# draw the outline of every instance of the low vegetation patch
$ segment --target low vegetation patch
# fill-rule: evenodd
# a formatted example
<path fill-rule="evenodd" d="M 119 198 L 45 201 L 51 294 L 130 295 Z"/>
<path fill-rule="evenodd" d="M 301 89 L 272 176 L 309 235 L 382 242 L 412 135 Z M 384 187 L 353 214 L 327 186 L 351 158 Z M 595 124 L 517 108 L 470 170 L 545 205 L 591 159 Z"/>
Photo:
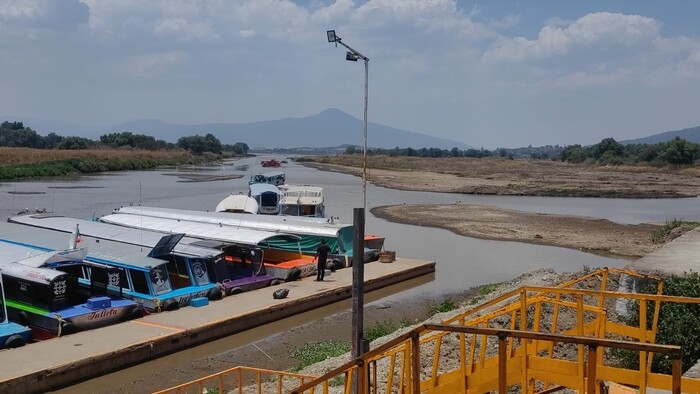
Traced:
<path fill-rule="evenodd" d="M 441 303 L 430 308 L 429 312 L 432 316 L 438 313 L 448 312 L 454 310 L 458 308 L 458 306 L 453 300 L 449 299 L 444 299 Z"/>
<path fill-rule="evenodd" d="M 668 221 L 661 227 L 652 234 L 651 239 L 654 244 L 662 244 L 670 241 L 678 237 L 684 233 L 700 226 L 700 222 L 690 221 L 686 221 L 675 219 Z"/>
<path fill-rule="evenodd" d="M 293 370 L 298 371 L 303 369 L 310 365 L 326 360 L 326 359 L 339 356 L 351 350 L 350 344 L 344 341 L 330 340 L 331 341 L 310 342 L 295 351 L 292 356 L 300 361 L 301 365 Z"/>
<path fill-rule="evenodd" d="M 60 150 L 45 150 L 25 148 L 0 148 L 0 179 L 11 179 L 37 177 L 49 177 L 109 171 L 134 170 L 150 169 L 165 166 L 173 166 L 183 164 L 197 164 L 211 158 L 205 155 L 195 156 L 183 150 L 161 151 L 149 151 L 125 149 Z"/>

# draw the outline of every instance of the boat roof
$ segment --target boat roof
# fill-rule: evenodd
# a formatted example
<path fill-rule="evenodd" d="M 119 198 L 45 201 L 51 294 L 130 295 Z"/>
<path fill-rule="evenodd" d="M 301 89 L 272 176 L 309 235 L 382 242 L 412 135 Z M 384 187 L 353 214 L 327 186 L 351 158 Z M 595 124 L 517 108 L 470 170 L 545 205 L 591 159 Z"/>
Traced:
<path fill-rule="evenodd" d="M 268 171 L 270 172 L 265 172 L 261 174 L 269 178 L 280 176 L 284 176 L 285 174 L 285 172 L 281 171 Z"/>
<path fill-rule="evenodd" d="M 230 210 L 236 211 L 240 211 L 252 213 L 257 213 L 259 207 L 257 201 L 251 197 L 244 194 L 231 194 L 224 199 L 216 206 L 215 211 L 220 212 L 224 212 Z"/>
<path fill-rule="evenodd" d="M 256 246 L 266 241 L 275 239 L 298 240 L 298 236 L 286 233 L 255 230 L 248 228 L 233 227 L 222 223 L 210 223 L 184 220 L 176 218 L 166 218 L 141 215 L 121 214 L 112 214 L 99 218 L 104 222 L 124 226 L 167 233 L 173 232 L 185 234 L 190 237 L 227 242 L 241 245 Z M 240 214 L 246 216 L 256 216 L 258 215 Z M 222 213 L 227 216 L 231 213 Z"/>
<path fill-rule="evenodd" d="M 149 269 L 167 263 L 167 261 L 147 256 L 150 250 L 138 245 L 133 245 L 81 235 L 80 246 L 88 249 L 87 260 L 98 261 L 106 263 L 113 262 L 121 265 Z M 23 243 L 52 250 L 63 250 L 68 244 L 69 234 L 59 231 L 6 222 L 0 222 L 0 239 Z"/>
<path fill-rule="evenodd" d="M 31 267 L 16 263 L 0 263 L 0 267 L 2 267 L 3 274 L 6 275 L 38 283 L 47 284 L 53 280 L 62 276 L 68 276 L 65 272 L 48 268 Z"/>
<path fill-rule="evenodd" d="M 160 242 L 164 234 L 152 231 L 147 231 L 88 220 L 79 219 L 50 214 L 34 214 L 8 218 L 9 222 L 21 224 L 68 233 L 72 233 L 78 224 L 80 235 L 130 244 L 153 248 Z M 220 250 L 189 245 L 197 240 L 185 236 L 173 249 L 176 254 L 203 257 L 216 256 L 222 254 Z"/>
<path fill-rule="evenodd" d="M 266 192 L 271 193 L 281 194 L 280 190 L 277 186 L 267 183 L 255 183 L 249 185 L 250 195 L 252 196 L 261 194 Z"/>
<path fill-rule="evenodd" d="M 240 229 L 254 229 L 292 234 L 336 237 L 342 231 L 348 228 L 352 229 L 352 225 L 338 223 L 329 218 L 321 222 L 315 219 L 292 216 L 264 215 L 256 215 L 220 212 L 209 212 L 155 207 L 135 206 L 133 207 L 123 207 L 115 210 L 114 213 L 127 214 L 139 217 L 157 217 L 188 221 L 219 224 L 227 226 L 234 226 Z"/>
<path fill-rule="evenodd" d="M 285 192 L 292 191 L 310 191 L 314 192 L 323 193 L 323 187 L 316 186 L 310 185 L 289 185 L 285 187 Z"/>

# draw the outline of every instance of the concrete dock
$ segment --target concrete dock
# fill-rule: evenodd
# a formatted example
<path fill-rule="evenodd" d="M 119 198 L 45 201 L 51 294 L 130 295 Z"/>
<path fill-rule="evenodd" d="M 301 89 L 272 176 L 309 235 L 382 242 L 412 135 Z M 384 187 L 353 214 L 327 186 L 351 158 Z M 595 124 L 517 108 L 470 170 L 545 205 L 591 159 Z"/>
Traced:
<path fill-rule="evenodd" d="M 83 380 L 108 373 L 198 345 L 352 297 L 352 268 L 345 268 L 332 273 L 324 282 L 317 282 L 310 277 L 272 287 L 246 292 L 214 301 L 203 307 L 186 307 L 177 311 L 154 314 L 132 321 L 31 344 L 21 348 L 0 351 L 0 393 L 37 393 L 71 385 Z M 365 265 L 365 293 L 434 272 L 436 262 L 402 258 L 390 263 L 371 262 Z M 289 297 L 279 300 L 274 299 L 271 294 L 279 288 L 289 289 Z"/>
<path fill-rule="evenodd" d="M 647 273 L 658 273 L 668 275 L 682 275 L 689 271 L 700 272 L 700 227 L 682 235 L 671 242 L 639 259 L 630 264 L 627 268 L 640 272 Z"/>

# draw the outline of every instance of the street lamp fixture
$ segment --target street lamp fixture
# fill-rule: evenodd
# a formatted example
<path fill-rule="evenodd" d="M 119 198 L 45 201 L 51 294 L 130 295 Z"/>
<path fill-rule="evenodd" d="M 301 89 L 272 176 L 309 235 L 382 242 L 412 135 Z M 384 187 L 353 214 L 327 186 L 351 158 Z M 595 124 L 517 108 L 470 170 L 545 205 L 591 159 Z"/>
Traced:
<path fill-rule="evenodd" d="M 335 30 L 328 30 L 327 33 L 328 42 L 332 42 L 333 43 L 340 39 L 335 35 Z"/>

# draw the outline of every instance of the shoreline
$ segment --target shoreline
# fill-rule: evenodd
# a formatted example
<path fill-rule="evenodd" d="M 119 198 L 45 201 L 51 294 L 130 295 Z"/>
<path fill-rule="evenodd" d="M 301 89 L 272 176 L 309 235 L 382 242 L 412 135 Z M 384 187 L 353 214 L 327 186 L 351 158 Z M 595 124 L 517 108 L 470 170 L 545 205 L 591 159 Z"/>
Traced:
<path fill-rule="evenodd" d="M 458 203 L 460 204 L 414 204 L 385 206 L 372 208 L 370 212 L 378 218 L 403 224 L 441 228 L 459 235 L 488 240 L 522 242 L 547 246 L 563 247 L 608 257 L 618 257 L 632 260 L 641 257 L 654 250 L 660 246 L 652 243 L 652 234 L 661 226 L 647 223 L 634 225 L 614 223 L 604 219 L 559 215 L 532 213 L 505 209 L 486 205 Z"/>
<path fill-rule="evenodd" d="M 700 189 L 700 178 L 692 168 L 675 171 L 650 167 L 595 167 L 558 162 L 498 159 L 446 159 L 371 157 L 367 173 L 367 181 L 377 186 L 400 190 L 482 195 L 561 197 L 610 198 L 644 199 L 651 198 L 696 198 Z M 315 161 L 297 161 L 298 164 L 323 171 L 337 172 L 362 177 L 362 163 L 351 157 L 322 157 Z"/>

